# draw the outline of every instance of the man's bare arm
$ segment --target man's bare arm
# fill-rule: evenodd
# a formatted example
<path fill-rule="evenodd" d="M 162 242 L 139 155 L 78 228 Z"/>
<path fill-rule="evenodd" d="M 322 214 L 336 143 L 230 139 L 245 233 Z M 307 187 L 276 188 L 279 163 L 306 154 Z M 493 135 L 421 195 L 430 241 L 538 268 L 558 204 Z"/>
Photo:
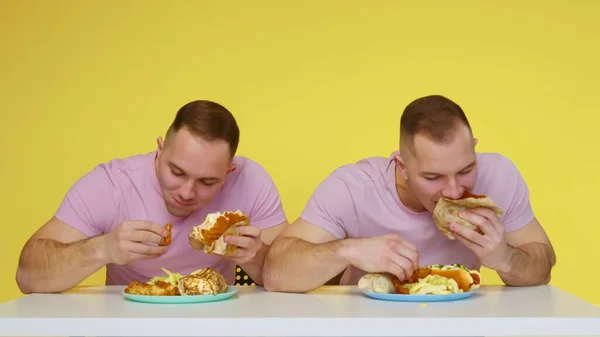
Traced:
<path fill-rule="evenodd" d="M 21 291 L 26 294 L 36 292 L 60 292 L 71 288 L 104 266 L 106 261 L 100 254 L 103 237 L 90 238 L 56 218 L 53 217 L 32 236 L 25 245 L 20 256 L 16 277 L 17 283 Z"/>
<path fill-rule="evenodd" d="M 321 286 L 348 267 L 348 260 L 341 256 L 340 248 L 343 244 L 328 232 L 302 219 L 299 219 L 281 233 L 279 237 L 275 239 L 268 251 L 263 270 L 263 280 L 265 288 L 270 291 L 305 292 Z"/>
<path fill-rule="evenodd" d="M 269 228 L 265 230 L 261 231 L 261 239 L 263 244 L 257 253 L 255 258 L 250 262 L 239 266 L 252 278 L 252 280 L 258 285 L 263 285 L 262 275 L 264 263 L 267 252 L 275 237 L 285 228 L 289 226 L 288 222 L 286 220 L 285 222 L 273 227 Z"/>
<path fill-rule="evenodd" d="M 512 286 L 529 286 L 545 284 L 549 283 L 551 276 L 551 270 L 556 262 L 556 257 L 552 246 L 545 232 L 535 217 L 533 221 L 518 231 L 506 233 L 506 238 L 507 242 L 510 247 L 509 260 L 509 268 L 505 271 L 498 271 L 499 275 L 505 284 Z"/>

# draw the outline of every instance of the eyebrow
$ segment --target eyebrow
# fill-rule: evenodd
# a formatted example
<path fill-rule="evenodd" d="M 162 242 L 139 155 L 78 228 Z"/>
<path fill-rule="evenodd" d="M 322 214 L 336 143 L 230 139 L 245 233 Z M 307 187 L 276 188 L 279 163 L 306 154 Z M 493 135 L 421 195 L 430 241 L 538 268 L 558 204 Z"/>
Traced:
<path fill-rule="evenodd" d="M 476 165 L 476 161 L 474 161 L 459 171 L 460 172 L 466 171 L 467 170 L 475 166 Z M 424 175 L 442 175 L 439 173 L 431 172 L 427 171 L 424 171 L 419 174 Z"/>
<path fill-rule="evenodd" d="M 168 165 L 175 169 L 184 173 L 185 174 L 187 174 L 185 170 L 184 170 L 180 167 L 174 163 L 170 161 Z M 199 180 L 210 181 L 218 181 L 221 179 L 217 177 L 201 177 L 203 178 L 199 178 Z"/>

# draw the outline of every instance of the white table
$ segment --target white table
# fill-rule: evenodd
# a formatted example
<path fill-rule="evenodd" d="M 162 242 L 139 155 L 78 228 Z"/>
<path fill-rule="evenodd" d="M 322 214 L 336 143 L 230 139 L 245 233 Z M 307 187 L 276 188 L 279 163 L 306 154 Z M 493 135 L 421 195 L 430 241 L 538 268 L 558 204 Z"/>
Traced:
<path fill-rule="evenodd" d="M 541 335 L 600 336 L 600 308 L 552 286 L 525 288 L 513 288 L 498 286 L 483 286 L 474 297 L 453 302 L 421 303 L 375 301 L 363 295 L 354 287 L 332 286 L 320 288 L 308 294 L 276 293 L 266 292 L 260 287 L 239 287 L 240 291 L 231 299 L 219 302 L 179 305 L 149 304 L 126 301 L 120 293 L 123 287 L 90 287 L 78 288 L 63 294 L 36 294 L 23 297 L 0 305 L 0 335 L 23 336 L 269 336 L 510 336 Z"/>

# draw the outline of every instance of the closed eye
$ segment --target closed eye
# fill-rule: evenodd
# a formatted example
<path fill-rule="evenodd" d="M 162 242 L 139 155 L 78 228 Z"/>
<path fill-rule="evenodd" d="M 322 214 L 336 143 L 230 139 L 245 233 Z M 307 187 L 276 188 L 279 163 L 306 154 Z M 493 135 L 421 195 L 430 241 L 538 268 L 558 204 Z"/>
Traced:
<path fill-rule="evenodd" d="M 218 183 L 219 181 L 219 179 L 213 178 L 203 178 L 205 179 L 200 179 L 200 181 L 203 185 L 208 186 L 212 186 Z"/>

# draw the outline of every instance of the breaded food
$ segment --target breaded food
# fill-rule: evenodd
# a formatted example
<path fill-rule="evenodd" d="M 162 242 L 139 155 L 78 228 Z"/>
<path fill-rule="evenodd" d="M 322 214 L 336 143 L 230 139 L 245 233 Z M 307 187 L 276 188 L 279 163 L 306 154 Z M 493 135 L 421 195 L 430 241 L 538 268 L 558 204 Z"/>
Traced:
<path fill-rule="evenodd" d="M 221 274 L 211 268 L 203 268 L 187 276 L 180 278 L 178 284 L 179 292 L 182 296 L 195 295 L 216 295 L 227 291 L 228 287 L 227 282 Z"/>
<path fill-rule="evenodd" d="M 169 246 L 172 240 L 172 227 L 171 223 L 167 223 L 165 227 L 165 229 L 168 233 L 168 234 L 159 245 L 160 246 Z"/>
<path fill-rule="evenodd" d="M 206 252 L 208 254 L 214 254 L 227 256 L 235 254 L 237 250 L 237 246 L 227 244 L 224 240 L 226 236 L 239 236 L 238 227 L 243 226 L 250 225 L 250 220 L 248 216 L 238 209 L 234 212 L 227 211 L 223 213 L 217 212 L 208 214 L 202 224 L 194 227 L 188 236 L 190 244 L 194 249 Z"/>
<path fill-rule="evenodd" d="M 137 295 L 160 296 L 176 296 L 180 295 L 179 290 L 177 286 L 170 283 L 161 281 L 157 281 L 153 283 L 142 283 L 137 281 L 133 281 L 125 288 L 124 292 L 127 293 Z"/>

